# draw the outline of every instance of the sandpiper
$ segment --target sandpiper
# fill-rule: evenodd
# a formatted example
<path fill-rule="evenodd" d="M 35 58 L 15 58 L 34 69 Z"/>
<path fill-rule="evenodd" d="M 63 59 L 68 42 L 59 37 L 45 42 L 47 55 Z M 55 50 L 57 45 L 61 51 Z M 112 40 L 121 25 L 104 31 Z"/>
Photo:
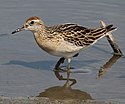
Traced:
<path fill-rule="evenodd" d="M 67 67 L 67 82 L 69 81 L 70 75 L 70 63 L 74 55 L 75 57 L 80 51 L 85 49 L 92 45 L 102 38 L 105 37 L 108 32 L 111 32 L 117 28 L 112 26 L 114 25 L 108 25 L 104 27 L 92 28 L 88 28 L 75 24 L 69 23 L 61 24 L 53 26 L 46 26 L 41 18 L 37 17 L 38 16 L 34 16 L 29 18 L 28 18 L 22 27 L 17 29 L 11 33 L 13 34 L 19 32 L 23 30 L 27 30 L 31 31 L 34 35 L 34 37 L 38 46 L 48 53 L 55 56 L 61 57 L 67 59 L 68 64 Z"/>

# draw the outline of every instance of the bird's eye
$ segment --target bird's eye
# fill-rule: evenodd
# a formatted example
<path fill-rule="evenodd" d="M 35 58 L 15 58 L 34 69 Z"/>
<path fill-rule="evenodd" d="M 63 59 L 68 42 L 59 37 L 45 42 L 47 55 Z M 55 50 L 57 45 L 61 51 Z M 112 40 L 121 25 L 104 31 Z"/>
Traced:
<path fill-rule="evenodd" d="M 33 25 L 34 23 L 34 21 L 32 21 L 31 20 L 30 25 Z"/>

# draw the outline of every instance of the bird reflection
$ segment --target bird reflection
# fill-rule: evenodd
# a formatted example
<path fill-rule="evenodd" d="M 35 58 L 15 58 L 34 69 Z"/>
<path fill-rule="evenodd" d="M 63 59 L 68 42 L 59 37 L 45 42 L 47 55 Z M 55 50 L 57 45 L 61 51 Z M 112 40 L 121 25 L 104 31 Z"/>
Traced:
<path fill-rule="evenodd" d="M 99 70 L 98 74 L 97 79 L 102 78 L 106 73 L 117 61 L 122 55 L 117 54 L 113 54 L 113 55 L 110 59 L 109 58 L 103 66 L 102 64 L 102 66 Z M 56 77 L 60 80 L 67 80 L 67 78 L 64 78 L 60 73 L 60 71 L 64 71 L 64 70 L 60 68 L 60 65 L 64 63 L 65 58 L 60 58 L 56 65 L 55 66 L 55 71 L 54 72 Z M 67 83 L 64 85 L 68 86 L 71 86 L 75 84 L 77 82 L 76 79 L 69 79 L 72 83 L 71 84 Z"/>
<path fill-rule="evenodd" d="M 78 90 L 79 89 L 73 89 L 70 87 L 65 86 L 67 84 L 64 84 L 64 86 L 58 86 L 51 87 L 47 89 L 43 92 L 42 92 L 36 97 L 46 97 L 50 99 L 51 100 L 74 100 L 72 101 L 79 100 L 92 100 L 92 99 L 91 95 L 86 92 Z"/>
<path fill-rule="evenodd" d="M 72 89 L 72 88 L 71 86 L 75 84 L 76 84 L 76 79 L 71 79 L 71 78 L 69 79 L 71 83 L 70 83 L 66 81 L 66 83 L 62 86 L 57 86 L 51 87 L 47 89 L 43 92 L 42 92 L 36 97 L 46 97 L 50 99 L 51 100 L 92 100 L 92 99 L 91 95 L 86 92 L 78 90 L 79 89 Z M 58 66 L 64 62 L 65 58 L 60 58 L 60 59 L 57 63 L 55 67 L 55 71 L 54 72 L 56 76 L 59 80 L 67 80 L 67 78 L 65 78 L 60 74 L 60 70 L 63 70 Z"/>

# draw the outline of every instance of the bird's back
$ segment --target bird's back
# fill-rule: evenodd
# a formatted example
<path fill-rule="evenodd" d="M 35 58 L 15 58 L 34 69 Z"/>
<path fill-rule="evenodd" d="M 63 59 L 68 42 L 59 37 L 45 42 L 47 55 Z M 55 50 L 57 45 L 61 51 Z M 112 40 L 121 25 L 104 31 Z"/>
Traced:
<path fill-rule="evenodd" d="M 77 46 L 81 46 L 84 47 L 95 43 L 96 41 L 105 36 L 106 33 L 115 29 L 114 27 L 113 29 L 113 25 L 109 25 L 105 27 L 92 28 L 88 28 L 81 26 L 80 26 L 76 24 L 72 24 L 68 23 L 69 24 L 63 24 L 50 27 L 47 27 L 48 30 L 50 34 L 54 36 L 60 34 L 64 40 Z"/>

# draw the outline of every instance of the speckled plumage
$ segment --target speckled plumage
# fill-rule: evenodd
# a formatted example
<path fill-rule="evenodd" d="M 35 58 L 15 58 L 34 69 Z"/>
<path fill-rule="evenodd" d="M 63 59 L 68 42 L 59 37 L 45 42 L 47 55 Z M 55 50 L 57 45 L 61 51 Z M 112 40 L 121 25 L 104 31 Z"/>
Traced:
<path fill-rule="evenodd" d="M 55 26 L 50 26 L 50 27 L 45 25 L 41 18 L 35 16 L 33 17 L 29 17 L 31 18 L 27 19 L 23 26 L 24 27 L 19 28 L 13 32 L 11 33 L 13 34 L 20 31 L 24 30 L 28 30 L 33 32 L 34 36 L 35 39 L 40 48 L 41 48 L 47 52 L 48 53 L 52 55 L 66 58 L 68 61 L 68 67 L 67 65 L 68 71 L 68 78 L 66 79 L 70 79 L 69 78 L 70 62 L 73 56 L 77 54 L 83 49 L 87 48 L 97 42 L 97 41 L 105 36 L 107 32 L 110 32 L 115 29 L 112 24 L 105 27 L 92 28 L 88 28 L 74 24 L 69 23 L 57 25 Z"/>
<path fill-rule="evenodd" d="M 110 30 L 108 29 L 113 29 L 115 28 L 110 28 L 114 25 L 109 25 L 107 28 L 101 27 L 93 29 L 89 29 L 85 27 L 80 26 L 76 24 L 63 24 L 59 25 L 50 27 L 47 27 L 47 29 L 50 33 L 48 34 L 58 35 L 58 33 L 61 33 L 61 35 L 64 39 L 64 40 L 76 45 L 77 46 L 82 46 L 84 47 L 90 45 L 95 41 L 97 40 L 104 35 L 106 35 L 104 34 Z"/>

